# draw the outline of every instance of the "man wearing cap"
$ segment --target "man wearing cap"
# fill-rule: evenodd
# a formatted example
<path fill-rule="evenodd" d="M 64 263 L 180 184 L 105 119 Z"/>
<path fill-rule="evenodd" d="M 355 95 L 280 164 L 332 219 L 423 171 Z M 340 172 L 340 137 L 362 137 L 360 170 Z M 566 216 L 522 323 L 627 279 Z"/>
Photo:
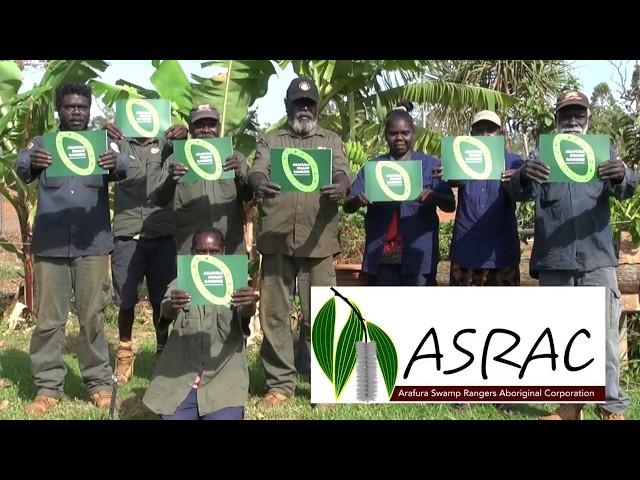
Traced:
<path fill-rule="evenodd" d="M 173 206 L 176 214 L 176 241 L 179 254 L 190 254 L 193 234 L 201 227 L 208 226 L 218 228 L 224 236 L 227 254 L 247 254 L 244 239 L 244 216 L 243 201 L 251 199 L 252 193 L 247 183 L 247 161 L 243 154 L 236 151 L 223 163 L 223 170 L 235 172 L 235 178 L 213 181 L 200 180 L 196 182 L 179 183 L 179 179 L 189 171 L 185 165 L 173 162 L 173 156 L 169 157 L 160 187 L 153 194 L 154 202 L 160 206 Z M 219 138 L 220 127 L 219 114 L 217 109 L 208 103 L 202 103 L 193 107 L 190 114 L 190 133 L 192 138 Z"/>
<path fill-rule="evenodd" d="M 520 281 L 519 268 L 520 252 L 515 211 L 515 203 L 505 188 L 514 172 L 523 164 L 522 157 L 505 151 L 505 169 L 500 180 L 451 181 L 452 186 L 458 186 L 458 204 L 451 247 L 451 265 L 450 286 L 471 285 L 475 286 L 488 285 L 496 286 L 519 285 Z M 472 120 L 471 129 L 471 136 L 489 136 L 502 135 L 501 121 L 497 114 L 491 111 L 485 110 L 476 114 Z"/>
<path fill-rule="evenodd" d="M 505 151 L 505 167 L 500 180 L 449 180 L 450 185 L 458 188 L 458 205 L 456 213 L 451 249 L 450 286 L 516 286 L 520 284 L 520 249 L 515 211 L 515 203 L 506 190 L 506 186 L 515 172 L 523 163 L 522 157 Z M 502 135 L 501 120 L 495 112 L 484 110 L 477 113 L 472 119 L 470 135 L 475 136 L 491 136 Z M 470 408 L 470 404 L 455 404 L 454 408 L 460 410 Z M 508 411 L 512 407 L 508 405 L 498 405 L 501 410 Z"/>
<path fill-rule="evenodd" d="M 509 185 L 510 194 L 518 201 L 535 200 L 535 234 L 530 266 L 531 275 L 538 278 L 541 286 L 607 286 L 609 308 L 606 314 L 606 381 L 605 392 L 606 402 L 597 409 L 600 417 L 607 420 L 622 420 L 630 401 L 619 387 L 619 338 L 620 296 L 615 269 L 617 262 L 610 225 L 609 197 L 613 196 L 620 200 L 632 197 L 637 185 L 637 174 L 617 157 L 616 152 L 612 149 L 609 161 L 599 165 L 598 172 L 601 181 L 586 183 L 545 183 L 549 175 L 549 167 L 538 158 L 537 152 L 533 152 L 525 163 L 513 176 Z M 556 128 L 559 133 L 586 134 L 590 118 L 589 101 L 582 92 L 571 91 L 559 96 L 556 105 Z M 554 420 L 581 419 L 583 404 L 562 404 L 559 409 L 541 419 Z"/>
<path fill-rule="evenodd" d="M 128 157 L 127 179 L 115 185 L 114 224 L 113 228 L 114 246 L 112 257 L 112 277 L 119 308 L 118 322 L 119 332 L 119 345 L 116 351 L 116 373 L 119 383 L 124 384 L 132 377 L 135 355 L 132 342 L 132 332 L 134 320 L 134 308 L 138 301 L 138 286 L 146 276 L 149 299 L 153 309 L 153 321 L 156 328 L 157 356 L 162 351 L 168 336 L 168 331 L 161 331 L 158 327 L 160 320 L 160 305 L 168 285 L 176 276 L 176 256 L 174 212 L 170 205 L 161 207 L 154 204 L 151 197 L 161 178 L 164 163 L 172 151 L 171 140 L 185 138 L 187 134 L 186 128 L 179 125 L 172 126 L 165 133 L 163 138 L 125 138 L 115 125 L 109 123 L 106 127 L 113 148 Z"/>
<path fill-rule="evenodd" d="M 258 405 L 265 407 L 277 405 L 293 396 L 295 388 L 295 373 L 310 375 L 310 286 L 335 286 L 335 272 L 332 258 L 339 250 L 337 201 L 344 197 L 350 183 L 350 173 L 340 137 L 318 125 L 319 92 L 311 79 L 297 78 L 290 83 L 285 100 L 288 121 L 286 125 L 258 140 L 255 160 L 249 172 L 249 183 L 256 196 L 263 199 L 261 205 L 261 228 L 257 241 L 258 250 L 262 253 L 262 266 L 260 308 L 261 324 L 264 334 L 261 352 L 268 392 Z M 322 187 L 319 192 L 306 193 L 296 192 L 280 192 L 281 187 L 270 181 L 270 152 L 272 148 L 286 148 L 290 147 L 304 149 L 332 149 L 332 184 Z M 300 297 L 303 318 L 295 359 L 290 324 L 291 302 L 296 289 Z"/>

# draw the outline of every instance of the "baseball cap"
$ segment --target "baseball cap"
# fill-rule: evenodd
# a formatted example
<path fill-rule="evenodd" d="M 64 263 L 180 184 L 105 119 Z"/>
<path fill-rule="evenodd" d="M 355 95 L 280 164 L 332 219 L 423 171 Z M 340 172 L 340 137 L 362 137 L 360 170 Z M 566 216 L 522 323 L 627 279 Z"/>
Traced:
<path fill-rule="evenodd" d="M 498 126 L 498 127 L 502 127 L 501 121 L 499 116 L 495 112 L 488 110 L 482 110 L 475 115 L 472 120 L 471 123 L 472 126 L 480 121 L 486 120 Z"/>
<path fill-rule="evenodd" d="M 315 103 L 319 103 L 319 92 L 314 82 L 308 78 L 301 77 L 293 80 L 288 87 L 286 99 L 289 102 L 295 101 L 299 99 L 306 98 L 313 100 Z"/>
<path fill-rule="evenodd" d="M 205 118 L 209 118 L 219 120 L 219 114 L 217 109 L 209 104 L 204 103 L 193 107 L 190 113 L 190 123 L 193 123 L 201 119 Z"/>
<path fill-rule="evenodd" d="M 585 108 L 589 108 L 590 104 L 588 99 L 586 95 L 581 92 L 577 91 L 569 91 L 562 94 L 557 98 L 556 107 L 556 111 L 570 105 L 577 105 L 581 106 Z"/>

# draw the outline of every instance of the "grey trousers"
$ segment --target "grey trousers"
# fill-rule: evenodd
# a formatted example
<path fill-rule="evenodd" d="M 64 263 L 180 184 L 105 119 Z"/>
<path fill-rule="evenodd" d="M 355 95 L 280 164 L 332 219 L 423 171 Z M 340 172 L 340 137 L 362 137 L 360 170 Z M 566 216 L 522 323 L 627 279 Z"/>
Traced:
<path fill-rule="evenodd" d="M 104 332 L 105 285 L 108 285 L 108 273 L 109 261 L 107 255 L 71 258 L 45 257 L 36 256 L 34 265 L 36 302 L 38 312 L 36 326 L 31 337 L 30 352 L 32 371 L 38 394 L 58 398 L 62 398 L 66 368 L 63 358 L 63 352 L 65 340 L 65 327 L 70 309 L 72 296 L 74 297 L 80 328 L 76 346 L 76 351 L 83 380 L 90 394 L 105 390 L 110 390 L 112 385 L 108 345 Z"/>
<path fill-rule="evenodd" d="M 310 375 L 311 343 L 310 296 L 311 286 L 336 286 L 336 281 L 333 257 L 319 258 L 294 257 L 280 254 L 265 254 L 262 258 L 262 281 L 260 303 L 260 320 L 264 335 L 261 352 L 268 390 L 277 391 L 291 397 L 295 390 L 295 373 Z M 297 352 L 295 358 L 290 319 L 290 313 L 297 279 L 302 312 L 302 320 Z"/>
<path fill-rule="evenodd" d="M 615 267 L 603 267 L 587 272 L 567 271 L 563 270 L 539 272 L 539 285 L 544 286 L 605 286 L 608 290 L 608 300 L 606 338 L 606 377 L 605 392 L 606 402 L 600 407 L 612 413 L 623 413 L 630 403 L 630 399 L 620 388 L 619 382 L 620 374 L 619 349 L 619 321 L 621 313 L 620 296 Z"/>

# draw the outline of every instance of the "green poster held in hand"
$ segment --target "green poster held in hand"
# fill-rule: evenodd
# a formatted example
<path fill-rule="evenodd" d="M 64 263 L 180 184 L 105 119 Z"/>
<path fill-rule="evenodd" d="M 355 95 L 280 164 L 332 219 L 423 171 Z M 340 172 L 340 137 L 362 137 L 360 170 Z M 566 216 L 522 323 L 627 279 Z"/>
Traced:
<path fill-rule="evenodd" d="M 178 279 L 178 289 L 188 293 L 191 297 L 190 305 L 229 305 L 232 296 L 235 291 L 248 285 L 248 259 L 246 255 L 178 255 L 177 259 Z"/>
<path fill-rule="evenodd" d="M 116 125 L 121 131 L 125 137 L 132 138 L 159 138 L 163 137 L 164 133 L 171 125 L 171 102 L 167 100 L 155 99 L 151 100 L 147 99 L 130 99 L 116 101 Z"/>
<path fill-rule="evenodd" d="M 102 130 L 94 131 L 64 131 L 47 133 L 43 137 L 43 148 L 52 155 L 52 162 L 46 171 L 48 177 L 103 175 L 109 173 L 99 165 L 100 156 L 107 151 L 107 140 L 106 131 Z"/>
<path fill-rule="evenodd" d="M 466 136 L 444 137 L 441 142 L 441 160 L 443 168 L 443 179 L 450 180 L 499 180 L 505 167 L 505 149 L 503 136 Z"/>
<path fill-rule="evenodd" d="M 558 134 L 545 134 L 540 136 L 540 161 L 547 164 L 550 169 L 549 182 L 563 182 L 586 183 L 600 180 L 597 172 L 599 165 L 610 159 L 610 135 L 582 135 L 570 133 L 560 133 Z"/>
<path fill-rule="evenodd" d="M 185 165 L 189 170 L 184 176 L 180 178 L 180 183 L 195 182 L 202 180 L 211 181 L 228 179 L 232 179 L 236 176 L 233 170 L 224 171 L 223 166 L 227 158 L 232 155 L 233 149 L 231 137 L 219 138 L 213 138 L 205 138 L 182 140 L 174 141 L 174 161 Z"/>
<path fill-rule="evenodd" d="M 283 192 L 301 192 L 305 193 L 316 192 L 321 188 L 332 183 L 332 149 L 326 149 L 273 148 L 271 152 L 270 181 L 281 186 Z"/>
<path fill-rule="evenodd" d="M 418 160 L 392 161 L 380 160 L 369 161 L 364 165 L 365 193 L 368 200 L 372 202 L 403 201 L 408 201 L 415 200 L 421 192 L 423 188 L 422 161 Z"/>

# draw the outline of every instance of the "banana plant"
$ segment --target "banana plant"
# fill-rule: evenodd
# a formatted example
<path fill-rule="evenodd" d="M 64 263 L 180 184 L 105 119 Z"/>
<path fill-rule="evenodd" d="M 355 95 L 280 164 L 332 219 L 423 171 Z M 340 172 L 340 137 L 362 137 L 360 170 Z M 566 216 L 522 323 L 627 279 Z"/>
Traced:
<path fill-rule="evenodd" d="M 172 60 L 152 61 L 155 70 L 150 79 L 156 90 L 146 89 L 120 78 L 114 85 L 95 80 L 92 84 L 95 95 L 102 98 L 105 105 L 112 106 L 116 100 L 131 98 L 163 98 L 171 101 L 173 117 L 178 123 L 187 124 L 190 110 L 194 103 L 209 103 L 217 107 L 221 115 L 221 136 L 231 136 L 234 140 L 234 146 L 249 158 L 255 150 L 255 132 L 257 128 L 255 120 L 255 112 L 249 111 L 252 104 L 266 94 L 269 79 L 275 70 L 271 62 L 266 60 L 250 61 L 231 60 L 225 61 L 208 61 L 201 64 L 202 68 L 216 66 L 221 72 L 209 77 L 192 74 L 190 81 L 178 61 Z"/>
<path fill-rule="evenodd" d="M 371 61 L 325 60 L 303 61 L 280 60 L 279 67 L 284 68 L 291 64 L 297 75 L 310 77 L 316 83 L 321 97 L 319 105 L 320 123 L 339 134 L 347 146 L 347 153 L 352 152 L 357 156 L 364 148 L 370 158 L 385 149 L 382 139 L 383 124 L 388 111 L 401 101 L 406 100 L 422 105 L 428 104 L 460 109 L 468 108 L 487 109 L 505 108 L 515 103 L 515 97 L 486 88 L 443 81 L 436 78 L 424 81 L 426 74 L 436 64 L 432 61 L 410 60 L 377 60 Z M 430 154 L 438 154 L 440 133 L 417 127 L 415 147 Z M 349 157 L 352 166 L 356 166 L 361 162 L 355 157 Z M 284 117 L 271 128 L 276 128 L 285 121 Z"/>

